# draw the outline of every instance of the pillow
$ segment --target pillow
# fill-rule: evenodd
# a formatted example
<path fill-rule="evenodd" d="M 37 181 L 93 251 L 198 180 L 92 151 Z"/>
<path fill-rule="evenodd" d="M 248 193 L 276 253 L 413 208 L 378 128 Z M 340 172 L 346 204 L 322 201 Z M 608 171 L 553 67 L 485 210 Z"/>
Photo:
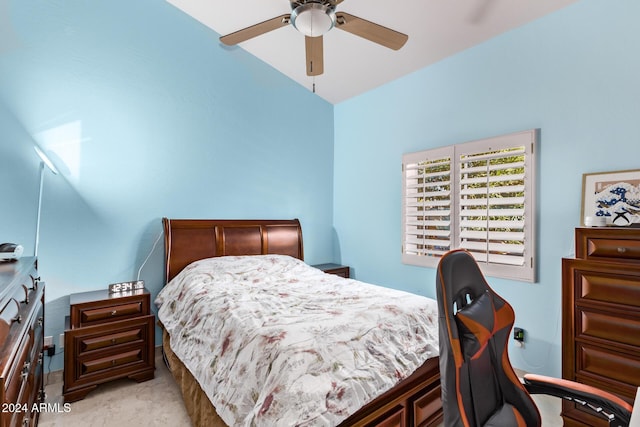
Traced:
<path fill-rule="evenodd" d="M 456 321 L 459 327 L 462 350 L 466 358 L 471 358 L 480 350 L 484 348 L 493 334 L 494 326 L 494 307 L 493 300 L 488 290 L 482 295 L 458 311 L 455 315 Z"/>

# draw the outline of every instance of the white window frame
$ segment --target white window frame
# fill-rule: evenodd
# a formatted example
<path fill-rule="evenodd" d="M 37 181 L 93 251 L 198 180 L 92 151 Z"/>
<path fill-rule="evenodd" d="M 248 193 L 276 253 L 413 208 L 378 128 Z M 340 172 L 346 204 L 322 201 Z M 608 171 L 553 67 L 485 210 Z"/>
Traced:
<path fill-rule="evenodd" d="M 536 149 L 540 132 L 536 129 L 402 155 L 402 263 L 427 267 L 436 267 L 442 254 L 452 249 L 465 248 L 473 254 L 484 274 L 495 277 L 531 282 L 536 282 L 536 255 Z M 505 170 L 505 162 L 494 162 L 498 157 L 512 161 L 509 174 L 494 174 L 497 169 Z M 495 180 L 503 181 L 506 176 L 511 178 L 508 183 L 498 184 Z M 506 222 L 496 217 L 510 217 Z M 471 177 L 482 176 L 482 180 Z M 474 168 L 468 167 L 472 161 Z"/>

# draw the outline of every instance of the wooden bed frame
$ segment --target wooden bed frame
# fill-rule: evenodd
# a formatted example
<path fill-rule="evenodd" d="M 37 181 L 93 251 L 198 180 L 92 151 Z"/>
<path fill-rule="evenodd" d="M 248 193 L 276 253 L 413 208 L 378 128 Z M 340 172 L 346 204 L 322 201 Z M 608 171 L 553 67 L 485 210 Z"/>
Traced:
<path fill-rule="evenodd" d="M 208 220 L 170 219 L 162 218 L 165 234 L 166 284 L 191 262 L 201 259 L 219 256 L 235 255 L 284 254 L 303 260 L 302 232 L 299 220 Z M 426 361 L 416 372 L 388 391 L 363 407 L 339 425 L 365 427 L 378 426 L 419 427 L 439 425 L 442 421 L 442 411 L 438 357 Z M 163 330 L 163 348 L 168 365 L 182 391 L 186 406 L 194 426 L 224 426 L 207 397 L 190 373 L 171 351 L 167 332 Z"/>

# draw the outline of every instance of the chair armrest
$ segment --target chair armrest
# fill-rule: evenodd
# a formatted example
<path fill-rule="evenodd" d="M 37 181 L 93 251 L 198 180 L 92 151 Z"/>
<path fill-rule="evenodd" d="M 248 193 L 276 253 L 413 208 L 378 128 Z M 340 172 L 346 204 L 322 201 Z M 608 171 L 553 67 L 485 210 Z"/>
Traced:
<path fill-rule="evenodd" d="M 546 394 L 572 401 L 588 408 L 594 412 L 602 415 L 610 421 L 610 425 L 621 426 L 628 426 L 633 408 L 631 405 L 619 397 L 615 395 L 591 386 L 568 380 L 533 374 L 526 374 L 523 378 L 525 387 L 530 394 Z M 611 423 L 614 418 L 616 423 Z"/>

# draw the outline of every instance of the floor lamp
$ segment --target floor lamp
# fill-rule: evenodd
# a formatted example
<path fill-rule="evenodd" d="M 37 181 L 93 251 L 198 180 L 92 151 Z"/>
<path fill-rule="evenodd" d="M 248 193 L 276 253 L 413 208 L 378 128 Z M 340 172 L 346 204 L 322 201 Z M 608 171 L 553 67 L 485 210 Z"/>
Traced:
<path fill-rule="evenodd" d="M 34 145 L 34 149 L 40 158 L 41 159 L 40 166 L 40 174 L 39 195 L 38 200 L 37 219 L 36 230 L 35 243 L 34 256 L 37 257 L 38 251 L 40 228 L 41 209 L 42 203 L 42 199 L 44 178 L 45 164 L 53 174 L 57 174 L 58 172 L 55 166 L 42 150 L 38 147 Z"/>

